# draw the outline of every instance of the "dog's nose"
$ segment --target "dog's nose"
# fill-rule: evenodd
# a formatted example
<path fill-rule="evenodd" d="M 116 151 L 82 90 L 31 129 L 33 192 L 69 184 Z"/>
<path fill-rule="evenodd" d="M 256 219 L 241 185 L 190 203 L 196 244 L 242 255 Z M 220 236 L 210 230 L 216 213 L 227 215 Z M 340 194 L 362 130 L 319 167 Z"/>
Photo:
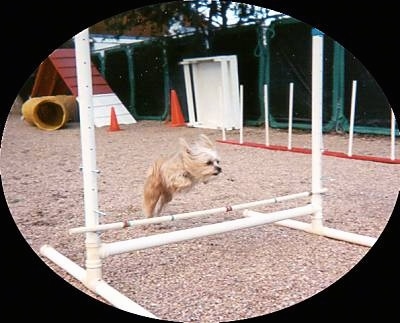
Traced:
<path fill-rule="evenodd" d="M 218 173 L 221 173 L 222 172 L 222 168 L 217 166 L 216 169 Z"/>

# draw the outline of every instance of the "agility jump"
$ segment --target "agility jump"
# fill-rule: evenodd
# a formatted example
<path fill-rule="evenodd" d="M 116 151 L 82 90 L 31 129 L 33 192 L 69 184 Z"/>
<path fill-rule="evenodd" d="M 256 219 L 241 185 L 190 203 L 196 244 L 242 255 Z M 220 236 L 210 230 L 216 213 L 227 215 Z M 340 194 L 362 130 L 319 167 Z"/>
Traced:
<path fill-rule="evenodd" d="M 48 258 L 82 283 L 93 292 L 99 295 L 116 307 L 135 314 L 152 318 L 157 318 L 156 316 L 106 283 L 102 276 L 102 261 L 108 256 L 144 249 L 221 233 L 273 223 L 336 239 L 342 240 L 370 247 L 376 242 L 376 238 L 369 237 L 325 227 L 323 223 L 322 204 L 322 195 L 327 190 L 322 187 L 321 179 L 322 167 L 322 90 L 323 34 L 317 30 L 313 31 L 312 83 L 312 150 L 311 154 L 312 174 L 312 182 L 311 191 L 294 194 L 258 201 L 212 209 L 144 219 L 105 224 L 99 224 L 99 217 L 97 179 L 99 172 L 96 165 L 96 156 L 93 115 L 91 67 L 88 28 L 75 36 L 79 99 L 83 181 L 84 187 L 84 201 L 85 223 L 84 227 L 70 229 L 70 233 L 84 233 L 86 237 L 85 242 L 86 256 L 84 269 L 48 245 L 44 245 L 40 249 L 41 254 Z M 233 211 L 243 209 L 243 218 L 172 232 L 163 233 L 129 240 L 106 243 L 102 242 L 98 233 L 105 230 L 126 228 L 131 226 L 177 220 L 206 215 Z M 270 204 L 298 198 L 310 198 L 310 202 L 303 206 L 269 213 L 263 213 L 249 210 L 253 207 Z M 311 214 L 311 223 L 296 221 L 290 218 Z"/>

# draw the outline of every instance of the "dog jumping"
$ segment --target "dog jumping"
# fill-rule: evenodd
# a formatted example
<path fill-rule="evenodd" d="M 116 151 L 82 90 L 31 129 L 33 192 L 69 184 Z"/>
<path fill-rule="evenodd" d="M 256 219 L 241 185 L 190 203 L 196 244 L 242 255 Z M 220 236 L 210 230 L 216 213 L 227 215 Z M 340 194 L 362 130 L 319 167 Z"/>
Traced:
<path fill-rule="evenodd" d="M 184 138 L 179 138 L 179 149 L 167 158 L 160 158 L 154 162 L 147 172 L 144 185 L 143 198 L 143 213 L 148 218 L 159 215 L 165 205 L 171 201 L 176 193 L 182 193 L 187 192 L 193 188 L 198 183 L 206 183 L 222 172 L 220 165 L 220 160 L 214 143 L 205 135 L 201 134 L 198 139 L 193 145 L 189 145 Z"/>

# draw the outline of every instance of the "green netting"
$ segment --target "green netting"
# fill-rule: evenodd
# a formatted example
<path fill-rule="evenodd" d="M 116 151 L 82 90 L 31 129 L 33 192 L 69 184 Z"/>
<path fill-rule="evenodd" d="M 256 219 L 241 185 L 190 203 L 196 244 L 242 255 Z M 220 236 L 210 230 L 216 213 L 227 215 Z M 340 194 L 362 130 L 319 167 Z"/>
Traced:
<path fill-rule="evenodd" d="M 165 92 L 165 87 L 168 86 L 165 81 L 164 72 L 165 59 L 163 53 L 163 49 L 159 43 L 158 43 L 135 47 L 132 52 L 134 73 L 135 95 L 135 111 L 138 119 L 164 119 L 166 115 L 166 101 L 168 101 L 168 93 Z"/>
<path fill-rule="evenodd" d="M 345 77 L 346 81 L 345 90 L 345 103 L 344 116 L 346 120 L 344 124 L 344 130 L 349 131 L 350 113 L 352 86 L 353 80 L 357 80 L 356 93 L 356 99 L 354 119 L 354 130 L 359 133 L 376 134 L 389 134 L 390 128 L 391 113 L 390 104 L 379 85 L 376 81 L 360 61 L 353 56 L 350 52 L 346 52 L 345 58 L 346 60 L 346 66 Z"/>
<path fill-rule="evenodd" d="M 311 97 L 312 27 L 293 19 L 275 21 L 266 29 L 257 25 L 224 29 L 213 31 L 207 39 L 201 34 L 173 38 L 168 37 L 153 41 L 123 46 L 119 49 L 105 50 L 104 60 L 96 58 L 96 63 L 115 92 L 136 119 L 165 119 L 169 111 L 169 95 L 171 89 L 176 89 L 184 115 L 187 121 L 187 103 L 183 67 L 179 63 L 186 58 L 225 55 L 237 55 L 239 81 L 244 87 L 244 122 L 248 125 L 262 125 L 264 121 L 264 106 L 263 87 L 267 82 L 269 89 L 270 127 L 288 128 L 289 84 L 294 83 L 293 127 L 300 129 L 311 129 Z M 388 134 L 390 129 L 390 106 L 382 90 L 363 65 L 339 44 L 327 36 L 324 36 L 324 74 L 323 121 L 324 131 L 348 131 L 352 80 L 358 80 L 355 126 L 355 132 Z"/>
<path fill-rule="evenodd" d="M 293 82 L 293 128 L 310 128 L 311 122 L 311 65 L 312 59 L 311 55 L 312 47 L 311 26 L 299 23 L 286 24 L 271 25 L 274 31 L 273 36 L 269 41 L 269 49 L 268 53 L 269 65 L 269 102 L 271 126 L 284 128 L 288 126 L 289 104 L 289 84 Z M 333 42 L 329 39 L 325 39 L 324 46 L 324 74 L 323 123 L 326 128 L 332 117 L 332 85 L 333 63 L 332 54 Z"/>
<path fill-rule="evenodd" d="M 105 50 L 104 57 L 97 55 L 93 55 L 93 63 L 98 67 L 113 90 L 127 108 L 130 113 L 138 120 L 145 119 L 157 119 L 161 120 L 165 118 L 169 98 L 167 90 L 169 86 L 168 81 L 168 66 L 163 49 L 159 42 L 154 43 L 147 43 L 140 46 L 131 45 Z"/>
<path fill-rule="evenodd" d="M 91 57 L 92 63 L 98 68 L 99 72 L 103 74 L 104 69 L 103 62 L 103 61 L 100 54 L 96 53 L 94 53 Z"/>
<path fill-rule="evenodd" d="M 105 56 L 104 63 L 104 75 L 106 79 L 110 86 L 128 110 L 133 114 L 131 103 L 131 91 L 129 79 L 129 68 L 127 55 L 125 49 L 121 48 L 122 49 L 112 50 L 107 52 Z"/>
<path fill-rule="evenodd" d="M 331 38 L 324 36 L 324 49 L 323 119 L 324 131 L 348 131 L 349 127 L 352 81 L 357 80 L 358 86 L 355 113 L 355 124 L 354 131 L 359 133 L 376 134 L 390 134 L 390 105 L 384 93 L 377 83 L 360 61 Z M 269 73 L 268 77 L 270 90 L 270 114 L 271 126 L 284 128 L 288 126 L 288 101 L 289 83 L 294 82 L 294 97 L 293 128 L 311 128 L 311 52 L 312 48 L 311 27 L 301 22 L 283 23 L 279 22 L 271 25 L 273 36 L 269 41 L 268 55 L 269 65 Z"/>
<path fill-rule="evenodd" d="M 260 104 L 258 92 L 258 86 L 259 60 L 257 56 L 256 50 L 258 34 L 257 33 L 257 27 L 253 26 L 249 27 L 242 27 L 239 33 L 237 29 L 232 29 L 222 30 L 212 35 L 210 43 L 211 48 L 210 53 L 211 56 L 224 55 L 237 55 L 238 68 L 239 84 L 243 85 L 244 93 L 243 97 L 244 115 L 243 117 L 245 121 L 260 118 L 262 113 L 259 108 Z"/>

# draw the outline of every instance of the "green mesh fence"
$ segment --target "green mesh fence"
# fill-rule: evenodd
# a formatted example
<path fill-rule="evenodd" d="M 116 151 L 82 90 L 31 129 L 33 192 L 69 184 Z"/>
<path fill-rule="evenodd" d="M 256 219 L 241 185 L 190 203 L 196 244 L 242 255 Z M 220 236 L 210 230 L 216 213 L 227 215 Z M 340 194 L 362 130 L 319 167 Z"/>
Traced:
<path fill-rule="evenodd" d="M 122 49 L 113 50 L 106 53 L 104 63 L 104 75 L 106 79 L 110 86 L 128 110 L 133 114 L 133 112 L 130 99 L 131 99 L 131 93 L 129 78 L 129 67 L 126 52 L 123 47 Z"/>
<path fill-rule="evenodd" d="M 346 63 L 345 78 L 346 82 L 345 87 L 345 103 L 344 116 L 346 121 L 344 124 L 344 130 L 349 131 L 351 97 L 353 80 L 357 81 L 355 101 L 354 127 L 354 131 L 359 133 L 374 134 L 390 134 L 390 125 L 391 113 L 390 104 L 379 85 L 376 81 L 360 61 L 355 58 L 351 53 L 346 52 L 345 57 Z"/>
<path fill-rule="evenodd" d="M 166 72 L 165 59 L 161 43 L 158 43 L 135 47 L 132 53 L 134 71 L 135 97 L 135 110 L 139 119 L 164 119 L 166 115 L 166 101 L 168 101 L 168 93 L 165 92 L 165 89 L 168 85 L 164 76 L 164 72 Z"/>
<path fill-rule="evenodd" d="M 288 126 L 289 104 L 289 84 L 293 82 L 293 128 L 311 129 L 311 81 L 312 77 L 311 72 L 311 55 L 312 48 L 311 27 L 305 24 L 286 23 L 272 25 L 273 31 L 273 37 L 270 38 L 268 55 L 269 63 L 269 77 L 268 75 L 270 118 L 272 127 L 286 128 Z M 333 64 L 332 50 L 333 46 L 332 40 L 326 38 L 324 44 L 324 70 L 323 124 L 325 129 L 330 128 L 333 110 L 332 103 L 332 86 Z"/>
<path fill-rule="evenodd" d="M 151 42 L 139 46 L 131 45 L 105 50 L 104 57 L 97 55 L 93 55 L 93 63 L 97 65 L 112 89 L 129 111 L 137 120 L 152 119 L 163 120 L 166 116 L 166 112 L 169 98 L 167 90 L 168 86 L 168 68 L 163 47 L 159 42 Z"/>
<path fill-rule="evenodd" d="M 258 85 L 259 81 L 258 77 L 259 71 L 259 60 L 255 51 L 256 49 L 258 33 L 256 27 L 252 26 L 253 27 L 243 27 L 240 31 L 233 29 L 222 30 L 219 32 L 212 35 L 210 43 L 211 48 L 210 52 L 211 56 L 224 55 L 237 55 L 238 66 L 239 84 L 243 85 L 244 93 L 243 97 L 244 115 L 243 117 L 245 121 L 250 120 L 256 120 L 262 116 L 262 112 L 259 108 L 260 104 L 260 98 L 258 94 Z"/>
<path fill-rule="evenodd" d="M 294 85 L 293 116 L 293 129 L 311 129 L 311 61 L 312 45 L 311 26 L 293 19 L 275 21 L 266 29 L 257 25 L 217 30 L 210 33 L 208 39 L 201 34 L 175 38 L 169 37 L 132 45 L 121 45 L 119 49 L 106 50 L 103 59 L 95 55 L 95 63 L 117 95 L 136 119 L 156 119 L 163 120 L 168 117 L 170 89 L 177 92 L 186 121 L 188 114 L 183 67 L 178 63 L 187 58 L 224 55 L 237 55 L 239 82 L 244 88 L 244 123 L 248 125 L 264 125 L 264 107 L 263 86 L 268 83 L 269 91 L 270 127 L 288 128 L 289 85 L 292 81 Z M 363 65 L 345 49 L 332 39 L 325 35 L 324 40 L 323 131 L 348 131 L 352 81 L 357 79 L 358 85 L 354 132 L 376 134 L 390 134 L 390 106 L 382 90 Z M 397 127 L 396 135 L 400 135 Z"/>

